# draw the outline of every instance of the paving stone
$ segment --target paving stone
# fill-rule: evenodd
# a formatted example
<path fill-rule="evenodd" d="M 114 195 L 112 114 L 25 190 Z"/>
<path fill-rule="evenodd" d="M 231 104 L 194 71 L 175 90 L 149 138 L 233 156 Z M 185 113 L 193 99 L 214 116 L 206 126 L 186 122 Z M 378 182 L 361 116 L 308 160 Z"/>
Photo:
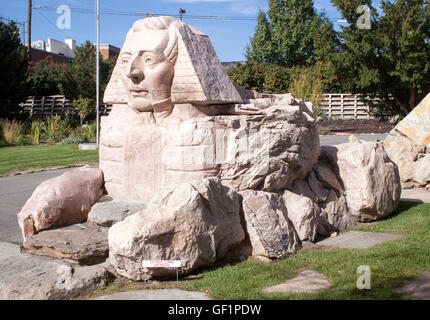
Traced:
<path fill-rule="evenodd" d="M 262 292 L 267 293 L 284 293 L 288 292 L 299 293 L 311 293 L 316 292 L 327 289 L 331 286 L 330 280 L 324 275 L 313 270 L 306 270 L 301 272 L 300 272 L 296 278 L 289 280 L 284 283 L 274 286 L 263 289 Z"/>
<path fill-rule="evenodd" d="M 372 232 L 350 231 L 333 238 L 329 238 L 317 243 L 318 245 L 331 246 L 340 248 L 355 249 L 364 249 L 369 248 L 381 243 L 388 241 L 397 240 L 404 237 L 402 235 L 396 234 L 376 233 Z"/>
<path fill-rule="evenodd" d="M 413 298 L 419 300 L 430 300 L 430 273 L 424 273 L 417 278 L 413 281 L 405 285 L 397 290 L 400 294 L 401 293 L 408 295 Z"/>
<path fill-rule="evenodd" d="M 210 300 L 207 295 L 201 292 L 195 292 L 187 291 L 176 289 L 161 289 L 157 290 L 144 290 L 124 292 L 117 293 L 110 295 L 102 296 L 94 298 L 93 300 Z"/>

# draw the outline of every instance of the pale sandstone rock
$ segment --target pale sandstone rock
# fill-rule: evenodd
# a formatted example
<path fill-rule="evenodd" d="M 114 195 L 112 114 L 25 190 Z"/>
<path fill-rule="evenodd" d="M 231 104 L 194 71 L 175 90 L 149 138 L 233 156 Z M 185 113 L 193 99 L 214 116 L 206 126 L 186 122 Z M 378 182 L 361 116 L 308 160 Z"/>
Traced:
<path fill-rule="evenodd" d="M 155 277 L 175 276 L 176 270 L 157 268 L 145 270 L 141 265 L 141 260 L 182 260 L 182 267 L 180 273 L 188 273 L 202 266 L 210 266 L 217 260 L 222 259 L 229 249 L 241 243 L 246 237 L 240 221 L 239 211 L 240 207 L 238 195 L 232 190 L 222 185 L 218 179 L 211 178 L 193 183 L 186 183 L 164 193 L 153 200 L 148 209 L 128 217 L 110 228 L 109 233 L 110 261 L 119 274 L 131 279 L 139 281 Z"/>
<path fill-rule="evenodd" d="M 356 219 L 350 214 L 346 200 L 345 196 L 339 194 L 334 190 L 330 190 L 326 201 L 321 204 L 321 216 L 331 225 L 334 230 L 340 231 L 355 226 L 357 223 Z"/>
<path fill-rule="evenodd" d="M 429 93 L 421 102 L 408 116 L 398 123 L 396 127 L 392 130 L 384 142 L 384 146 L 390 158 L 398 165 L 403 188 L 425 188 L 430 189 L 430 97 Z"/>
<path fill-rule="evenodd" d="M 320 159 L 316 165 L 315 164 L 314 171 L 316 172 L 318 180 L 321 182 L 322 186 L 326 188 L 327 189 L 334 189 L 342 193 L 344 192 L 344 188 L 335 172 L 333 170 L 329 163 L 323 159 Z"/>
<path fill-rule="evenodd" d="M 321 157 L 324 161 L 328 161 L 337 173 L 345 189 L 345 196 L 347 205 L 351 214 L 357 220 L 362 222 L 373 221 L 387 216 L 394 212 L 400 200 L 401 188 L 399 173 L 398 168 L 395 163 L 391 161 L 381 144 L 376 142 L 361 142 L 343 144 L 333 147 L 322 147 L 321 152 Z"/>
<path fill-rule="evenodd" d="M 252 255 L 257 257 L 259 256 L 272 259 L 282 259 L 295 252 L 301 248 L 301 241 L 294 228 L 288 218 L 287 211 L 281 199 L 277 194 L 260 191 L 254 191 L 250 190 L 244 192 L 243 199 L 243 209 L 248 233 L 252 247 Z"/>
<path fill-rule="evenodd" d="M 91 207 L 103 194 L 103 172 L 99 169 L 91 168 L 88 166 L 66 172 L 58 177 L 45 181 L 39 185 L 18 214 L 18 220 L 24 240 L 29 236 L 50 228 L 68 225 L 83 222 L 86 220 Z"/>
<path fill-rule="evenodd" d="M 430 146 L 430 92 L 420 103 L 419 105 L 415 107 L 413 111 L 408 114 L 393 130 L 399 132 L 403 135 L 406 136 L 419 145 L 424 145 L 428 147 Z"/>
<path fill-rule="evenodd" d="M 318 203 L 318 199 L 304 180 L 296 180 L 290 190 L 286 190 L 283 195 L 283 200 L 287 210 L 288 217 L 291 221 L 301 241 L 308 241 L 315 242 L 318 234 L 321 236 L 329 236 L 331 232 L 331 227 L 325 219 L 321 217 L 321 209 Z"/>
<path fill-rule="evenodd" d="M 128 216 L 143 210 L 147 208 L 147 204 L 140 202 L 131 202 L 119 201 L 115 200 L 109 196 L 104 196 L 94 205 L 92 207 L 88 215 L 87 223 L 104 227 L 110 227 L 114 224 L 123 220 Z"/>
<path fill-rule="evenodd" d="M 425 188 L 430 189 L 430 148 L 424 145 L 416 143 L 408 137 L 401 134 L 394 129 L 384 141 L 384 147 L 391 160 L 398 165 L 403 188 Z"/>

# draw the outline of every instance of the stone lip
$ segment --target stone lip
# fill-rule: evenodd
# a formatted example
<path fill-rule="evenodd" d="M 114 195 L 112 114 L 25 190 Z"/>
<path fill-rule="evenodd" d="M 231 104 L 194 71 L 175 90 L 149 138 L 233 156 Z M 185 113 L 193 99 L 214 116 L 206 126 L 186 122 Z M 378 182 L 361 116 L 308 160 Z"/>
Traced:
<path fill-rule="evenodd" d="M 101 228 L 80 224 L 69 227 L 44 231 L 38 234 L 28 237 L 26 242 L 22 243 L 21 252 L 35 255 L 46 256 L 61 259 L 69 259 L 84 265 L 90 265 L 97 264 L 107 259 L 109 250 L 108 241 L 108 233 L 107 228 Z"/>
<path fill-rule="evenodd" d="M 289 293 L 287 292 L 296 293 L 312 293 L 321 291 L 327 289 L 331 287 L 331 283 L 328 277 L 320 273 L 313 270 L 306 270 L 299 273 L 296 278 L 289 280 L 284 283 L 274 286 L 266 288 L 261 291 L 264 293 Z"/>

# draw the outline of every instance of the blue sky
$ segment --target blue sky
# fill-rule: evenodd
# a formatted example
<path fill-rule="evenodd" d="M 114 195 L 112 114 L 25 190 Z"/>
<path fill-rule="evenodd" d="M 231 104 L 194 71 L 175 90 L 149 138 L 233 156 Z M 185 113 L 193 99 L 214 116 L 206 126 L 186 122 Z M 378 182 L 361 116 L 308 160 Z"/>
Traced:
<path fill-rule="evenodd" d="M 178 14 L 179 8 L 185 8 L 186 15 L 199 16 L 217 16 L 241 18 L 255 18 L 259 9 L 266 11 L 268 7 L 268 0 L 100 0 L 102 11 L 117 12 L 125 13 L 122 15 L 115 15 L 101 14 L 101 43 L 108 43 L 121 48 L 126 34 L 134 21 L 139 19 L 139 16 L 130 16 L 124 14 L 144 12 L 159 13 L 171 15 Z M 89 10 L 95 10 L 95 0 L 33 0 L 33 7 L 42 6 L 48 6 L 45 10 L 33 9 L 32 28 L 32 40 L 45 40 L 49 37 L 59 40 L 70 38 L 77 40 L 78 45 L 87 40 L 95 42 L 96 36 L 96 28 L 95 15 L 91 13 L 74 12 L 74 8 Z M 256 20 L 237 20 L 233 21 L 206 19 L 192 19 L 185 16 L 184 21 L 205 33 L 209 36 L 221 61 L 244 61 L 244 49 L 254 32 L 256 25 Z M 0 0 L 0 16 L 22 22 L 27 20 L 27 0 Z M 56 26 L 57 20 L 60 15 L 56 12 L 56 8 L 61 5 L 66 5 L 72 8 L 71 19 L 71 28 L 67 30 L 59 30 Z M 325 10 L 328 17 L 335 19 L 341 16 L 328 0 L 314 0 L 315 8 L 320 11 Z"/>

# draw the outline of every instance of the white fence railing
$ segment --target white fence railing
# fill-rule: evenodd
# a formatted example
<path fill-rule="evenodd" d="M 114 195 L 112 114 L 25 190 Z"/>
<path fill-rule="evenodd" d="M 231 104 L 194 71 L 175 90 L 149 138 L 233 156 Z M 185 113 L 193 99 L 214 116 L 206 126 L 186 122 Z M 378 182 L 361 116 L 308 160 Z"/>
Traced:
<path fill-rule="evenodd" d="M 322 109 L 326 117 L 332 118 L 345 119 L 369 119 L 373 118 L 370 113 L 370 107 L 365 104 L 365 102 L 361 101 L 359 95 L 345 94 L 323 94 Z"/>

